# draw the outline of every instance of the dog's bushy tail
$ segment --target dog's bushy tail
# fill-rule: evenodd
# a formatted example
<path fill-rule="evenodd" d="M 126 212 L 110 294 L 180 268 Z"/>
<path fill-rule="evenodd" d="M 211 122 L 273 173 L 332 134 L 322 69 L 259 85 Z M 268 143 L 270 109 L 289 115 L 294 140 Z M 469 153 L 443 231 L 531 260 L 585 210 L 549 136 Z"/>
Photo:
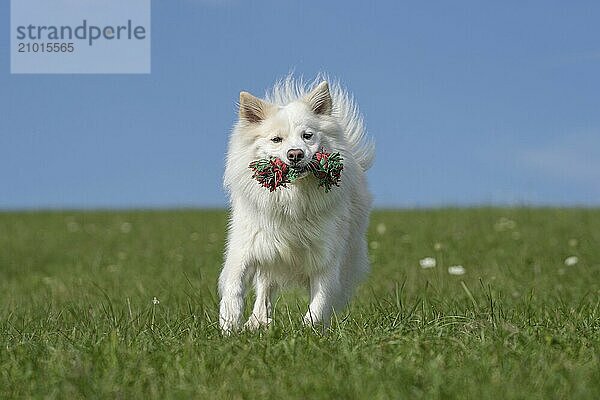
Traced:
<path fill-rule="evenodd" d="M 296 79 L 290 74 L 285 78 L 276 83 L 271 92 L 267 94 L 266 99 L 276 104 L 284 105 L 305 95 L 313 88 L 322 81 L 326 79 L 329 83 L 330 91 L 333 103 L 333 110 L 332 115 L 336 117 L 342 127 L 351 151 L 357 161 L 364 171 L 370 168 L 374 162 L 375 152 L 375 144 L 373 140 L 367 136 L 362 117 L 353 98 L 342 86 L 339 82 L 330 80 L 326 75 L 320 74 L 312 84 L 305 84 L 301 78 Z"/>

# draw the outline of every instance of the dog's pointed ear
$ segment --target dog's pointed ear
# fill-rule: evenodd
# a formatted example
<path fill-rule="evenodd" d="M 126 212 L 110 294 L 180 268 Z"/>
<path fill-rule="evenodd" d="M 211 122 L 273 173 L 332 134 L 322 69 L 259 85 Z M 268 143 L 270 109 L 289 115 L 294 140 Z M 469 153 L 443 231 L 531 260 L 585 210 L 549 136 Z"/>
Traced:
<path fill-rule="evenodd" d="M 328 81 L 323 81 L 312 90 L 305 98 L 314 113 L 318 115 L 331 115 L 333 105 L 332 100 L 329 89 Z"/>
<path fill-rule="evenodd" d="M 269 110 L 274 106 L 258 98 L 247 92 L 243 91 L 240 92 L 239 107 L 239 119 L 251 123 L 258 123 L 265 119 Z"/>

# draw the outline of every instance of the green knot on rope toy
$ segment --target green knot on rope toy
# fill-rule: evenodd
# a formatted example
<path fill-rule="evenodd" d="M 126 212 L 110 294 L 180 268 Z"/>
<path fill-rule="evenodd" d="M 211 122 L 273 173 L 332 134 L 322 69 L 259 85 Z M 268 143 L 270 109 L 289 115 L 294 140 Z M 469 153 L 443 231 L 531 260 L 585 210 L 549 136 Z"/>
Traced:
<path fill-rule="evenodd" d="M 275 157 L 265 158 L 251 162 L 248 167 L 253 171 L 252 178 L 256 179 L 262 187 L 268 188 L 271 193 L 279 187 L 287 187 L 287 184 L 292 183 L 304 172 L 311 172 L 318 181 L 319 187 L 323 187 L 325 192 L 329 192 L 333 186 L 339 186 L 339 182 L 341 178 L 341 172 L 343 168 L 342 158 L 339 153 L 327 153 L 322 149 L 315 153 L 311 161 L 301 169 L 293 168 L 288 165 L 279 158 Z"/>

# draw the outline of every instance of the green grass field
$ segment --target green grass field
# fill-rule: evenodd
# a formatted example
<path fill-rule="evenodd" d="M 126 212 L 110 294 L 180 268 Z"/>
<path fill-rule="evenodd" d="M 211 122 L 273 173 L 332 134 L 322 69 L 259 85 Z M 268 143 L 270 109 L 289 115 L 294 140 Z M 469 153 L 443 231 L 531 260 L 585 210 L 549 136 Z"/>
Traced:
<path fill-rule="evenodd" d="M 299 324 L 308 300 L 302 291 L 294 290 L 278 300 L 275 312 L 276 323 L 267 331 L 222 338 L 217 327 L 216 281 L 222 258 L 226 219 L 223 211 L 87 212 L 0 213 L 0 398 L 207 398 L 408 398 L 599 399 L 600 391 L 600 210 L 566 209 L 479 209 L 380 211 L 373 213 L 369 235 L 372 270 L 347 314 L 339 315 L 328 335 L 321 335 Z M 421 268 L 419 259 L 434 256 L 437 267 Z M 464 265 L 465 275 L 448 274 L 450 265 Z M 566 257 L 578 257 L 575 265 L 565 265 Z"/>

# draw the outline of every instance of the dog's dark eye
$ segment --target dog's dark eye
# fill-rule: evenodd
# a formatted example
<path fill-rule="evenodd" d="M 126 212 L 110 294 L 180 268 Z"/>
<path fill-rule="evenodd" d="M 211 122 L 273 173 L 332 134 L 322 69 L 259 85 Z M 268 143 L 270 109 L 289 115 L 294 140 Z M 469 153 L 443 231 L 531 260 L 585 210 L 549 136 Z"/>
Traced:
<path fill-rule="evenodd" d="M 302 134 L 303 139 L 308 140 L 312 138 L 313 136 L 313 134 L 311 133 L 306 133 L 306 132 Z"/>
<path fill-rule="evenodd" d="M 275 143 L 280 143 L 282 140 L 282 138 L 280 137 L 275 137 L 270 140 Z"/>

